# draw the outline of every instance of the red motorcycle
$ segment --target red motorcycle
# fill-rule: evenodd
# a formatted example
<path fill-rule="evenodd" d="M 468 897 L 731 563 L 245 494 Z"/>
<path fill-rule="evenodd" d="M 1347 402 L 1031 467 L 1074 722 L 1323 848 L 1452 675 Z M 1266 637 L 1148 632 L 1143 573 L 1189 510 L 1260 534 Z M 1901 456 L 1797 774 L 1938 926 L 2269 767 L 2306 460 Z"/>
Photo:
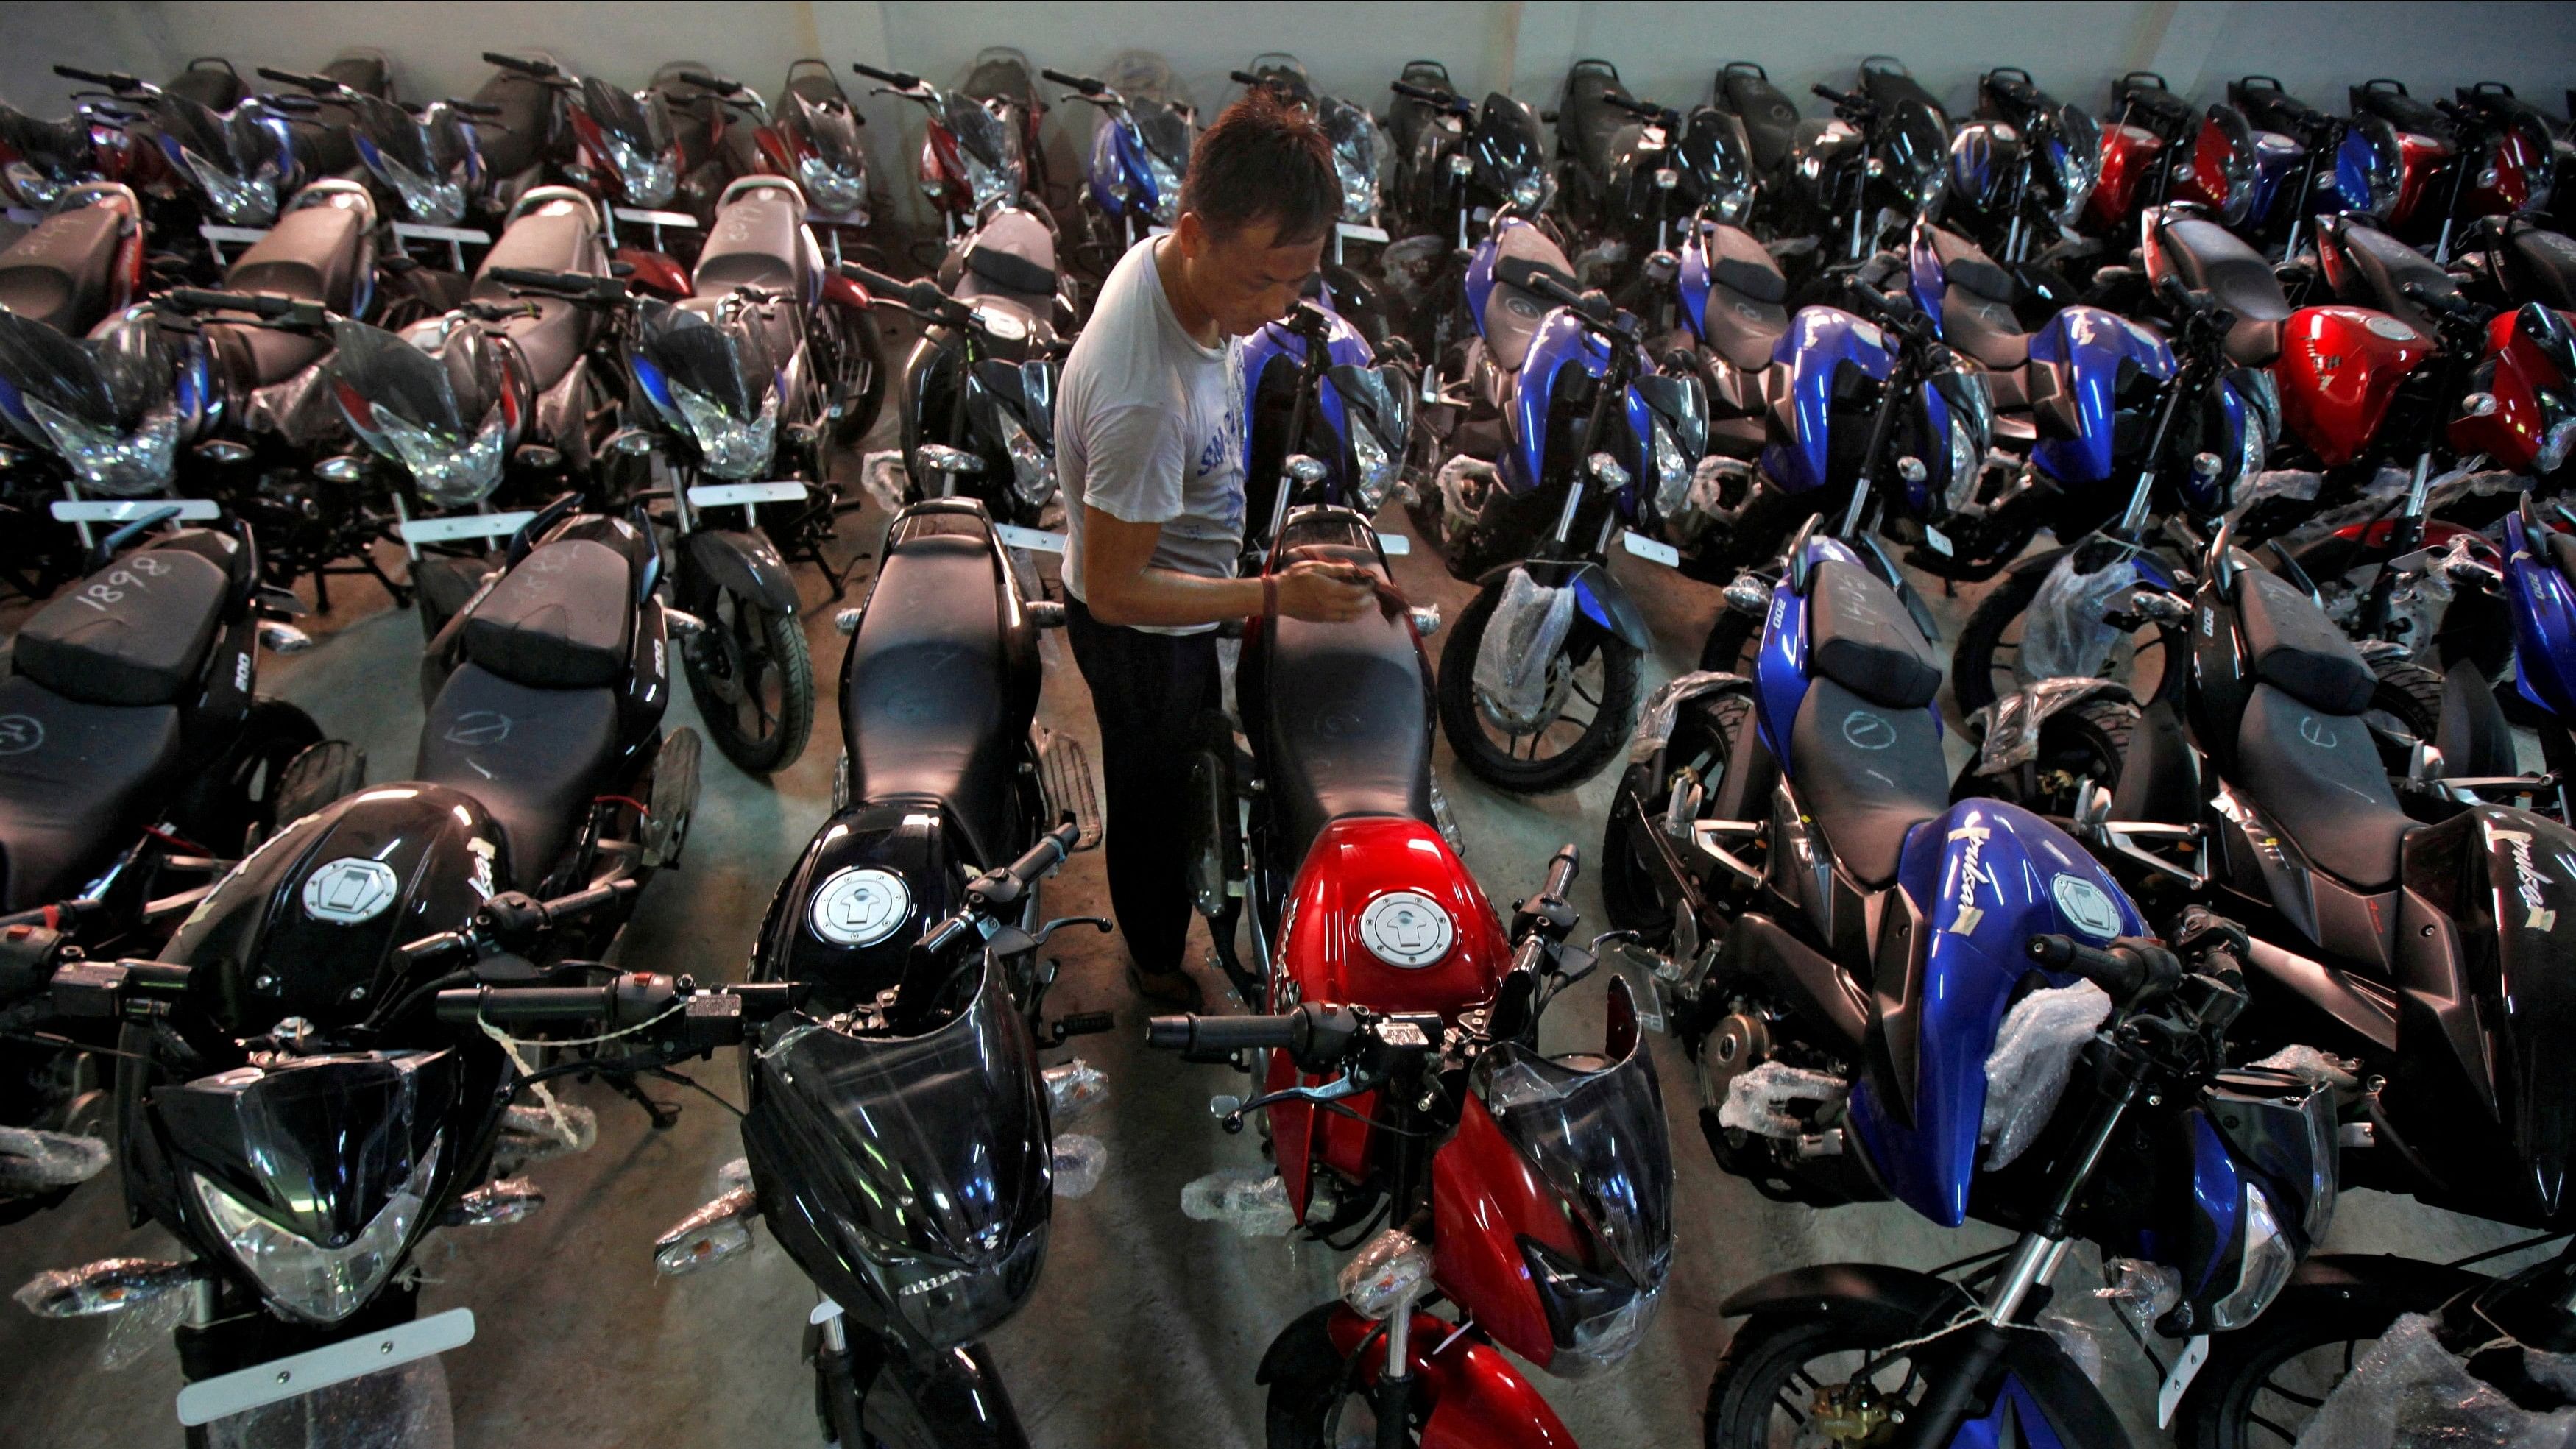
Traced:
<path fill-rule="evenodd" d="M 1261 858 L 1300 862 L 1278 905 L 1267 979 L 1238 979 L 1265 1016 L 1155 1018 L 1149 1044 L 1255 1070 L 1264 1092 L 1225 1113 L 1229 1132 L 1263 1111 L 1292 1216 L 1317 1238 L 1385 1223 L 1341 1272 L 1342 1298 L 1290 1323 L 1262 1358 L 1271 1449 L 1315 1449 L 1372 1433 L 1378 1446 L 1570 1446 L 1573 1440 L 1545 1401 L 1498 1348 L 1560 1375 L 1580 1375 L 1625 1355 L 1650 1323 L 1670 1266 L 1672 1170 L 1662 1102 L 1628 982 L 1613 978 L 1607 1039 L 1599 1054 L 1548 1058 L 1534 1048 L 1547 1001 L 1598 967 L 1592 952 L 1566 941 L 1577 920 L 1564 898 L 1577 864 L 1569 846 L 1506 927 L 1439 830 L 1430 792 L 1428 672 L 1416 629 L 1394 608 L 1341 625 L 1265 617 L 1247 631 L 1239 682 L 1261 784 L 1238 797 L 1250 807 L 1251 895 L 1268 894 Z M 1385 575 L 1367 520 L 1347 509 L 1316 506 L 1289 515 L 1271 563 L 1324 556 Z M 1220 788 L 1192 798 L 1223 841 L 1238 798 Z M 1243 871 L 1196 879 L 1202 909 L 1246 887 Z M 1229 737 L 1200 761 L 1203 778 L 1221 782 L 1235 753 Z M 1217 939 L 1230 939 L 1233 914 L 1218 908 Z"/>
<path fill-rule="evenodd" d="M 854 62 L 853 71 L 881 83 L 880 92 L 921 104 L 929 116 L 919 162 L 918 185 L 943 218 L 943 244 L 973 230 L 992 208 L 1018 205 L 1030 188 L 1033 124 L 1029 103 L 1006 93 L 980 99 L 967 88 L 944 90 L 918 76 Z M 1047 215 L 1043 207 L 1031 206 L 1036 215 Z"/>
<path fill-rule="evenodd" d="M 2105 235 L 2121 233 L 2145 209 L 2173 200 L 2205 208 L 2230 228 L 2246 223 L 2258 200 L 2256 135 L 2243 113 L 2230 104 L 2214 104 L 2199 112 L 2154 72 L 2131 72 L 2114 83 L 2112 101 L 2117 122 L 2102 129 L 2098 177 L 2084 213 L 2090 228 Z"/>
<path fill-rule="evenodd" d="M 688 298 L 692 291 L 688 271 L 670 249 L 675 238 L 694 257 L 703 229 L 697 217 L 665 209 L 679 192 L 681 152 L 666 98 L 654 91 L 625 92 L 595 77 L 576 77 L 548 58 L 485 52 L 486 62 L 541 84 L 553 92 L 560 124 L 547 127 L 563 150 L 545 159 L 554 175 L 599 201 L 615 259 L 635 269 L 630 280 L 639 288 L 670 299 Z M 649 249 L 630 243 L 649 238 Z"/>

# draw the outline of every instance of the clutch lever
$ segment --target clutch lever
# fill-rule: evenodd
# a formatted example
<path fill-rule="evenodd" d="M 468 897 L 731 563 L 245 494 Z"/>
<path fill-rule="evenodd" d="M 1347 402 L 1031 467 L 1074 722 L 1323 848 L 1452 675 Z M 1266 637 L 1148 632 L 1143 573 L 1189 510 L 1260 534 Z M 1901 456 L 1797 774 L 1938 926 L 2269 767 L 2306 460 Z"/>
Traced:
<path fill-rule="evenodd" d="M 1215 1103 L 1233 1101 L 1233 1105 L 1219 1114 L 1219 1126 L 1230 1135 L 1240 1133 L 1249 1114 L 1286 1102 L 1301 1102 L 1318 1105 L 1331 1103 L 1375 1089 L 1384 1084 L 1387 1074 L 1383 1071 L 1372 1071 L 1365 1065 L 1354 1065 L 1351 1069 L 1333 1080 L 1311 1086 L 1297 1085 L 1262 1094 L 1245 1101 L 1221 1097 Z"/>

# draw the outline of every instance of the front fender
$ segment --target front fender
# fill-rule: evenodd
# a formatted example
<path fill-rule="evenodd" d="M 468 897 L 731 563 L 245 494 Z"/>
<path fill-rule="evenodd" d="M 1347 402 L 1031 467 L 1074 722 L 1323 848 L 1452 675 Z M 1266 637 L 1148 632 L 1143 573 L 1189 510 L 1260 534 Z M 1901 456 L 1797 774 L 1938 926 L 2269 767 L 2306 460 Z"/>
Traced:
<path fill-rule="evenodd" d="M 789 565 L 765 536 L 736 530 L 703 530 L 690 535 L 687 541 L 688 562 L 699 583 L 756 603 L 776 613 L 795 614 L 802 608 Z"/>
<path fill-rule="evenodd" d="M 1917 1270 L 1867 1263 L 1830 1263 L 1792 1268 L 1740 1288 L 1720 1302 L 1719 1314 L 1732 1318 L 1759 1312 L 1830 1312 L 1876 1331 L 1910 1334 L 1918 1326 L 1942 1322 L 1972 1301 L 1958 1284 Z"/>
<path fill-rule="evenodd" d="M 1515 567 L 1528 569 L 1533 582 L 1545 587 L 1574 587 L 1579 614 L 1642 653 L 1652 652 L 1652 635 L 1643 615 L 1615 577 L 1602 563 L 1578 560 L 1530 560 L 1497 566 L 1475 580 L 1480 588 L 1499 587 Z"/>
<path fill-rule="evenodd" d="M 1431 1314 L 1415 1313 L 1410 1344 L 1417 1401 L 1426 1407 L 1419 1449 L 1575 1449 L 1576 1440 L 1544 1398 L 1499 1349 Z M 1385 1338 L 1369 1336 L 1375 1325 L 1339 1303 L 1328 1306 L 1327 1331 L 1333 1345 L 1346 1359 L 1368 1341 L 1354 1376 L 1356 1383 L 1374 1386 L 1385 1361 Z M 1274 1372 L 1267 1357 L 1263 1367 L 1265 1382 Z"/>

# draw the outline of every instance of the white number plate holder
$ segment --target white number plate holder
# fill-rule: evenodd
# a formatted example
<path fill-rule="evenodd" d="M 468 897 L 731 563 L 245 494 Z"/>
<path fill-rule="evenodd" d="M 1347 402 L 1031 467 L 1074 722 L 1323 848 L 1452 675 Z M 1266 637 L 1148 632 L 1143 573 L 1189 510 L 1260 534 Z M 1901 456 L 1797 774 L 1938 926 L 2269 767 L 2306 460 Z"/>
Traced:
<path fill-rule="evenodd" d="M 122 524 L 169 509 L 177 510 L 172 516 L 178 520 L 209 520 L 221 517 L 220 504 L 208 499 L 181 498 L 177 499 L 105 500 L 56 500 L 50 506 L 52 516 L 60 522 Z"/>
<path fill-rule="evenodd" d="M 995 524 L 992 531 L 1005 546 L 1061 554 L 1065 552 L 1067 545 L 1065 534 L 1005 524 Z"/>
<path fill-rule="evenodd" d="M 458 1348 L 473 1340 L 475 1328 L 471 1309 L 458 1308 L 187 1385 L 176 1398 L 177 1417 L 184 1426 L 195 1427 Z"/>
<path fill-rule="evenodd" d="M 518 510 L 486 514 L 467 514 L 406 520 L 399 527 L 405 543 L 416 545 L 479 537 L 505 538 L 515 534 L 535 516 L 533 511 Z"/>
<path fill-rule="evenodd" d="M 701 508 L 804 501 L 810 496 L 806 483 L 786 481 L 693 485 L 687 491 L 687 500 L 691 506 Z"/>
<path fill-rule="evenodd" d="M 1627 551 L 1641 558 L 1670 568 L 1679 569 L 1681 565 L 1681 555 L 1677 549 L 1668 544 L 1647 538 L 1633 531 L 1622 531 L 1620 541 Z"/>
<path fill-rule="evenodd" d="M 1337 224 L 1338 235 L 1347 240 L 1380 243 L 1390 240 L 1389 234 L 1384 228 L 1343 222 Z"/>
<path fill-rule="evenodd" d="M 1388 557 L 1398 557 L 1408 555 L 1411 550 L 1411 539 L 1406 535 L 1379 531 L 1377 536 L 1381 552 Z"/>
<path fill-rule="evenodd" d="M 610 208 L 616 220 L 652 226 L 698 229 L 700 224 L 693 217 L 682 213 L 619 206 Z"/>
<path fill-rule="evenodd" d="M 469 245 L 489 245 L 492 239 L 489 234 L 479 230 L 410 222 L 394 222 L 391 227 L 397 239 L 403 241 L 418 240 Z"/>

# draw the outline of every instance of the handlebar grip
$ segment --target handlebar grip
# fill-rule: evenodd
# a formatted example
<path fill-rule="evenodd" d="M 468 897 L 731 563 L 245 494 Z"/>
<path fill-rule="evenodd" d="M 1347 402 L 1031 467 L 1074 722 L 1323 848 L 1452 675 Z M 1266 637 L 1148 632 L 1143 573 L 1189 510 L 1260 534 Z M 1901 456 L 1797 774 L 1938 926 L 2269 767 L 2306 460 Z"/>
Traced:
<path fill-rule="evenodd" d="M 504 112 L 499 106 L 451 98 L 443 102 L 449 110 L 464 115 L 489 118 L 501 116 Z"/>
<path fill-rule="evenodd" d="M 1399 80 L 1390 83 L 1390 90 L 1399 95 L 1437 105 L 1447 105 L 1453 98 L 1450 94 Z"/>
<path fill-rule="evenodd" d="M 1570 842 L 1560 848 L 1551 860 L 1543 889 L 1545 894 L 1561 898 L 1570 890 L 1579 873 L 1580 854 L 1577 846 Z"/>
<path fill-rule="evenodd" d="M 2164 961 L 2152 960 L 2147 952 L 2126 948 L 2107 950 L 2089 946 L 2061 934 L 2037 934 L 2028 939 L 2027 952 L 2037 964 L 2074 973 L 2102 986 L 2116 1001 L 2128 1001 L 2163 974 L 2178 974 L 2178 964 L 2169 971 L 2162 969 L 2172 959 L 2168 953 L 2156 952 Z"/>
<path fill-rule="evenodd" d="M 1005 873 L 1025 887 L 1038 881 L 1068 858 L 1074 843 L 1079 837 L 1079 827 L 1068 822 L 1045 835 L 1020 857 L 1005 868 Z"/>
<path fill-rule="evenodd" d="M 911 89 L 920 83 L 919 77 L 906 73 L 883 70 L 863 63 L 853 63 L 853 72 L 900 89 Z"/>
<path fill-rule="evenodd" d="M 612 1016 L 615 1004 L 614 985 L 580 987 L 470 987 L 440 991 L 436 1001 L 436 1017 L 444 1023 L 470 1024 L 479 1020 L 501 1025 L 601 1020 Z"/>
<path fill-rule="evenodd" d="M 725 96 L 730 96 L 742 91 L 742 84 L 701 72 L 692 70 L 677 73 L 674 78 L 684 83 Z"/>
<path fill-rule="evenodd" d="M 559 68 L 548 62 L 531 60 L 502 53 L 486 51 L 482 57 L 487 63 L 506 69 L 541 78 L 548 78 L 558 73 Z"/>
<path fill-rule="evenodd" d="M 1074 74 L 1051 68 L 1041 68 L 1040 75 L 1045 79 L 1081 92 L 1087 95 L 1096 93 L 1105 88 L 1104 83 L 1094 78 Z"/>
<path fill-rule="evenodd" d="M 1197 1054 L 1223 1055 L 1245 1048 L 1288 1048 L 1293 1042 L 1294 1015 L 1211 1016 L 1187 1015 L 1149 1017 L 1146 1043 L 1151 1048 Z"/>
<path fill-rule="evenodd" d="M 1238 84 L 1250 87 L 1268 84 L 1263 78 L 1242 70 L 1234 70 L 1229 73 L 1231 80 Z"/>
<path fill-rule="evenodd" d="M 1855 103 L 1856 98 L 1848 93 L 1838 91 L 1822 83 L 1816 83 L 1811 86 L 1812 93 L 1838 106 Z"/>
<path fill-rule="evenodd" d="M 896 297 L 908 294 L 911 284 L 851 262 L 842 262 L 839 269 L 842 275 L 857 282 L 873 295 Z"/>
<path fill-rule="evenodd" d="M 292 311 L 296 304 L 290 299 L 275 296 L 193 288 L 174 288 L 160 296 L 169 303 L 187 311 L 219 310 L 244 311 L 267 317 L 283 316 Z"/>
<path fill-rule="evenodd" d="M 506 286 L 551 291 L 584 292 L 591 290 L 596 279 L 544 269 L 516 267 L 492 268 L 487 275 Z"/>
<path fill-rule="evenodd" d="M 139 87 L 141 83 L 137 77 L 121 73 L 92 71 L 65 65 L 57 65 L 52 68 L 58 76 L 102 86 L 114 91 L 122 91 Z"/>
<path fill-rule="evenodd" d="M 318 92 L 333 92 L 339 89 L 339 83 L 327 77 L 311 73 L 296 72 L 275 67 L 261 66 L 254 72 L 262 78 L 296 86 Z"/>

